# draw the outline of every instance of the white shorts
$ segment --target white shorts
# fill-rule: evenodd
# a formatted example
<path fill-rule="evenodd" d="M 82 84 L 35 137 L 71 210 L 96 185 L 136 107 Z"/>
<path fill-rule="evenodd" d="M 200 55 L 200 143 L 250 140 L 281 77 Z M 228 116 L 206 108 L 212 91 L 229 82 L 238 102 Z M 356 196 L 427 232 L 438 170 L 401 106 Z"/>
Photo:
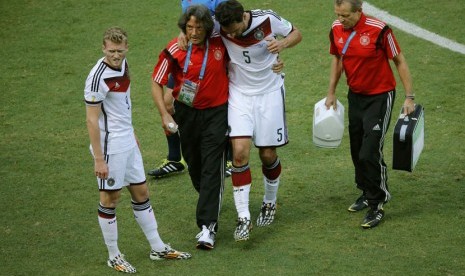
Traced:
<path fill-rule="evenodd" d="M 138 146 L 136 146 L 131 149 L 121 153 L 106 155 L 109 173 L 109 174 L 107 179 L 101 179 L 97 177 L 97 181 L 99 190 L 119 190 L 126 186 L 133 184 L 142 184 L 146 182 L 145 172 L 142 158 L 140 150 Z"/>
<path fill-rule="evenodd" d="M 280 89 L 269 93 L 257 95 L 246 95 L 236 91 L 231 90 L 229 95 L 228 122 L 230 129 L 230 137 L 252 137 L 256 147 L 282 146 L 288 143 L 288 132 L 285 114 L 285 90 L 283 85 Z"/>

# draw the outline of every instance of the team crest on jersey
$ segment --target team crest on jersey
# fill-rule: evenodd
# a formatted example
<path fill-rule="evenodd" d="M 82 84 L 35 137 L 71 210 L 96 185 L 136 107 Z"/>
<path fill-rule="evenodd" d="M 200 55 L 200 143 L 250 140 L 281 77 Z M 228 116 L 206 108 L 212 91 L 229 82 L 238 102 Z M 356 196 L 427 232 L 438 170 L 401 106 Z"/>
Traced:
<path fill-rule="evenodd" d="M 109 178 L 107 181 L 107 185 L 110 187 L 114 186 L 115 185 L 115 181 L 114 178 Z"/>
<path fill-rule="evenodd" d="M 339 44 L 343 44 L 344 42 L 343 38 L 341 36 L 338 41 Z"/>
<path fill-rule="evenodd" d="M 362 35 L 360 38 L 360 43 L 362 46 L 366 46 L 370 43 L 370 39 L 369 36 L 365 35 Z"/>
<path fill-rule="evenodd" d="M 222 50 L 216 49 L 214 51 L 214 55 L 215 59 L 219 61 L 220 60 L 222 59 L 223 55 L 221 51 Z"/>
<path fill-rule="evenodd" d="M 255 30 L 254 34 L 254 38 L 259 41 L 263 40 L 264 38 L 264 33 L 262 29 L 258 29 L 256 30 Z"/>

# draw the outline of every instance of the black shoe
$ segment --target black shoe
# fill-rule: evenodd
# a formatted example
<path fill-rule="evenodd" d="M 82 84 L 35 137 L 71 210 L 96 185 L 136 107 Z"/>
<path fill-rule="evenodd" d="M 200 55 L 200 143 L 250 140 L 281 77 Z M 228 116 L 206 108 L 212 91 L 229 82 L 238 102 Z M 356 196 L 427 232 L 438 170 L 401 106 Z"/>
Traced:
<path fill-rule="evenodd" d="M 175 161 L 172 161 L 165 159 L 159 167 L 155 169 L 148 172 L 148 175 L 153 176 L 156 178 L 161 178 L 166 176 L 184 171 L 187 166 L 187 165 L 183 159 L 182 158 L 179 162 Z"/>
<path fill-rule="evenodd" d="M 364 229 L 368 229 L 376 227 L 381 221 L 383 219 L 384 215 L 384 210 L 382 209 L 371 209 L 370 207 L 370 209 L 365 216 L 365 217 L 361 225 Z"/>
<path fill-rule="evenodd" d="M 348 209 L 348 211 L 353 212 L 361 211 L 362 210 L 368 207 L 368 202 L 365 196 L 362 194 Z"/>

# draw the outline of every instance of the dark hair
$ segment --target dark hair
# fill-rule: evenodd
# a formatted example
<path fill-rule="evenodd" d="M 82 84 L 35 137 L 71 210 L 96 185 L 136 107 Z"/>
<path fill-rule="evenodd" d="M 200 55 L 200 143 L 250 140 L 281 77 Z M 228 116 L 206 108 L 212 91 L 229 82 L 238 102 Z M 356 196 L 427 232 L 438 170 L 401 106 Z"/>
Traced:
<path fill-rule="evenodd" d="M 215 16 L 216 20 L 220 23 L 221 26 L 228 26 L 234 23 L 239 23 L 243 21 L 244 8 L 243 8 L 242 4 L 235 0 L 229 0 L 221 3 L 216 7 L 215 12 Z"/>
<path fill-rule="evenodd" d="M 187 23 L 191 18 L 192 16 L 195 17 L 198 22 L 202 25 L 206 32 L 206 40 L 210 37 L 213 31 L 214 27 L 214 23 L 211 15 L 209 9 L 202 5 L 193 5 L 187 8 L 186 12 L 181 15 L 178 21 L 178 27 L 183 31 L 181 32 L 186 33 L 186 27 Z"/>

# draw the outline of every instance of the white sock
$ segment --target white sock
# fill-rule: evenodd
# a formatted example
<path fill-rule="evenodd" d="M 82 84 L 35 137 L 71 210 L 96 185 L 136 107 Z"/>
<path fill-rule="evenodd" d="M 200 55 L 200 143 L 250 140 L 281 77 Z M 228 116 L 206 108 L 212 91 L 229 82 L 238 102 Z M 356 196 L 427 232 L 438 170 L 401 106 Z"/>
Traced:
<path fill-rule="evenodd" d="M 270 180 L 265 177 L 264 178 L 264 187 L 265 193 L 263 199 L 264 202 L 267 203 L 275 203 L 277 198 L 277 194 L 279 186 L 280 181 L 279 180 L 279 176 L 278 178 L 274 180 Z"/>
<path fill-rule="evenodd" d="M 147 239 L 150 244 L 152 250 L 159 251 L 165 251 L 165 244 L 161 239 L 158 232 L 157 228 L 158 228 L 157 224 L 152 207 L 149 200 L 145 201 L 147 202 L 141 203 L 136 203 L 132 202 L 134 217 L 144 233 Z"/>
<path fill-rule="evenodd" d="M 238 213 L 238 217 L 250 219 L 249 202 L 249 196 L 251 184 L 248 184 L 243 186 L 233 187 L 233 192 L 236 209 Z"/>
<path fill-rule="evenodd" d="M 98 216 L 98 219 L 101 230 L 103 235 L 104 241 L 107 247 L 109 255 L 109 259 L 113 259 L 117 256 L 120 255 L 120 251 L 117 244 L 118 238 L 117 221 L 116 216 L 113 218 L 109 219 Z"/>

